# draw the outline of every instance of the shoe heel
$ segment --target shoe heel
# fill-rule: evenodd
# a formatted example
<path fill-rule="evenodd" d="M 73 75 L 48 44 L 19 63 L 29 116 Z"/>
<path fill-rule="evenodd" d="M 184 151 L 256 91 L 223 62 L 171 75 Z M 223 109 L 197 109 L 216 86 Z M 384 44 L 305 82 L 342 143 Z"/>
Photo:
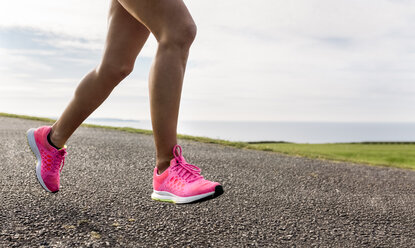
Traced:
<path fill-rule="evenodd" d="M 33 127 L 26 132 L 27 134 L 27 142 L 29 146 L 31 149 L 32 153 L 36 156 L 37 160 L 40 160 L 40 154 L 38 149 L 36 143 L 35 139 L 34 134 L 35 129 Z"/>
<path fill-rule="evenodd" d="M 46 191 L 51 192 L 46 186 L 41 176 L 41 156 L 35 140 L 34 133 L 36 129 L 34 128 L 30 128 L 27 132 L 27 140 L 28 144 L 31 149 L 32 152 L 35 156 L 37 160 L 36 169 L 36 175 L 37 179 L 40 184 Z"/>

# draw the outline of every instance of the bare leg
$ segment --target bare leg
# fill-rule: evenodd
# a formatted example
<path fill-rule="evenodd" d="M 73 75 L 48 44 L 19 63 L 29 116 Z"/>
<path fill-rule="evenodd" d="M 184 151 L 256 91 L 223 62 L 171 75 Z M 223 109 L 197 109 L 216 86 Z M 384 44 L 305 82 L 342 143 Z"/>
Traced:
<path fill-rule="evenodd" d="M 108 31 L 104 53 L 100 65 L 84 77 L 78 86 L 76 90 L 73 98 L 59 119 L 53 124 L 51 134 L 51 140 L 57 147 L 63 147 L 66 142 L 73 133 L 79 126 L 96 108 L 100 106 L 113 90 L 133 69 L 135 59 L 145 43 L 149 35 L 148 29 L 133 17 L 115 0 L 112 0 L 108 18 Z"/>
<path fill-rule="evenodd" d="M 188 55 L 189 49 L 196 35 L 196 26 L 191 16 L 182 0 L 119 0 L 126 10 L 138 20 L 142 22 L 154 35 L 158 42 L 158 50 L 151 69 L 149 81 L 150 103 L 152 123 L 156 148 L 156 165 L 161 174 L 169 165 L 169 161 L 173 158 L 172 151 L 173 147 L 177 144 L 177 124 L 182 86 Z"/>

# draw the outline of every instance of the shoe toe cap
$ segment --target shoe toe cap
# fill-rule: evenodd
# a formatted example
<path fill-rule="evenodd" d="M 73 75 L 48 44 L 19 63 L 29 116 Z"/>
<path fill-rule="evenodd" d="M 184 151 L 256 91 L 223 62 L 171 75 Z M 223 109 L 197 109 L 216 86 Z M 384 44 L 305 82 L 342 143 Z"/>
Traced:
<path fill-rule="evenodd" d="M 205 180 L 197 184 L 195 184 L 192 188 L 192 190 L 194 194 L 203 194 L 208 193 L 215 192 L 215 188 L 220 185 L 219 183 L 206 180 Z"/>

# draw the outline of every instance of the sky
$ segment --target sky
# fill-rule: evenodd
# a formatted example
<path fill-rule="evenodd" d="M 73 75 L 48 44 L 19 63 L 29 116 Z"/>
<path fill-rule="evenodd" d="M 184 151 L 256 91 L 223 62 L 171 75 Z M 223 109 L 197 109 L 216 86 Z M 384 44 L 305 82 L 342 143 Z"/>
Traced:
<path fill-rule="evenodd" d="M 289 0 L 263 0 L 259 1 L 235 0 L 185 0 L 186 4 L 198 28 L 197 36 L 191 48 L 183 88 L 179 120 L 300 121 L 361 122 L 415 122 L 415 1 L 403 0 Z M 0 112 L 4 112 L 48 117 L 59 116 L 70 101 L 80 80 L 99 63 L 105 42 L 109 1 L 97 0 L 0 1 Z M 144 120 L 150 119 L 148 92 L 148 74 L 157 46 L 156 40 L 151 36 L 137 59 L 133 73 L 117 86 L 109 97 L 90 117 L 95 118 L 114 118 Z"/>

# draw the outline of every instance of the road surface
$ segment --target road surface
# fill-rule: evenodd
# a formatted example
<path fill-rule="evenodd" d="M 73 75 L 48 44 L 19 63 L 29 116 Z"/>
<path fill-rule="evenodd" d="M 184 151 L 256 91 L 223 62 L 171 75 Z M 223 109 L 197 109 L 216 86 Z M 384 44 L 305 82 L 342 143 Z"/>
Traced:
<path fill-rule="evenodd" d="M 0 195 L 0 246 L 53 247 L 193 247 L 278 247 L 289 246 L 308 247 L 312 246 L 335 247 L 415 247 L 415 171 L 318 160 L 282 155 L 275 153 L 234 148 L 185 140 L 180 140 L 185 158 L 191 163 L 200 166 L 205 178 L 221 182 L 225 190 L 224 194 L 215 199 L 194 204 L 178 205 L 153 201 L 150 197 L 152 190 L 152 172 L 155 152 L 152 136 L 97 128 L 79 127 L 69 141 L 61 182 L 61 190 L 55 194 L 45 192 L 35 179 L 35 159 L 26 142 L 26 129 L 49 124 L 44 122 L 4 117 L 0 117 Z"/>

